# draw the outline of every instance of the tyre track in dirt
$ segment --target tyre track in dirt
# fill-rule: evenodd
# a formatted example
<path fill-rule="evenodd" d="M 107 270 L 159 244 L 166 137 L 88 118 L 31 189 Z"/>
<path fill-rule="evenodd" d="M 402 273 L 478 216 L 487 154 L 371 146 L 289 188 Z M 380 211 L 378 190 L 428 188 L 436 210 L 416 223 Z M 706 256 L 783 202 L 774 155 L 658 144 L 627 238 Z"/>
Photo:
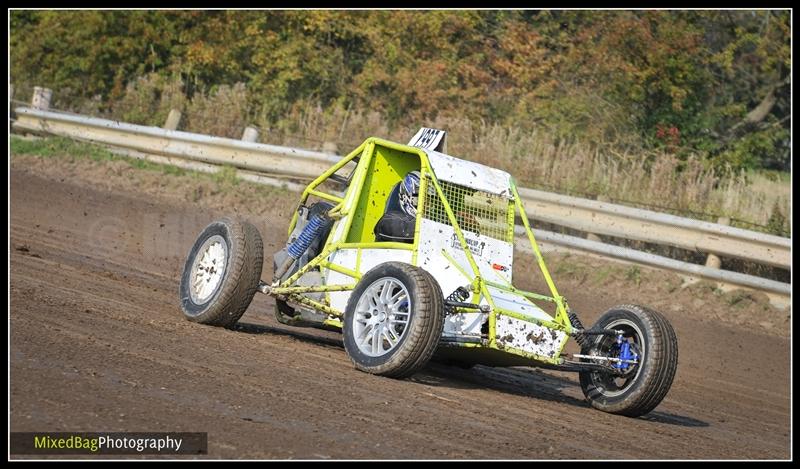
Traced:
<path fill-rule="evenodd" d="M 597 412 L 585 403 L 575 376 L 536 369 L 453 368 L 435 363 L 408 380 L 397 381 L 364 374 L 353 369 L 336 333 L 282 326 L 272 319 L 272 301 L 259 294 L 234 332 L 185 322 L 177 305 L 177 285 L 185 254 L 200 229 L 222 214 L 150 195 L 102 189 L 45 178 L 19 168 L 11 171 L 11 427 L 13 431 L 209 431 L 209 458 L 526 458 L 766 459 L 789 458 L 789 340 L 731 325 L 695 321 L 696 312 L 666 312 L 679 338 L 679 367 L 672 390 L 656 410 L 644 418 L 630 419 Z M 589 324 L 608 306 L 630 300 L 631 292 L 594 292 L 571 289 L 555 277 L 564 295 Z M 264 279 L 269 277 L 271 246 L 281 244 L 289 220 L 253 219 L 267 245 Z"/>

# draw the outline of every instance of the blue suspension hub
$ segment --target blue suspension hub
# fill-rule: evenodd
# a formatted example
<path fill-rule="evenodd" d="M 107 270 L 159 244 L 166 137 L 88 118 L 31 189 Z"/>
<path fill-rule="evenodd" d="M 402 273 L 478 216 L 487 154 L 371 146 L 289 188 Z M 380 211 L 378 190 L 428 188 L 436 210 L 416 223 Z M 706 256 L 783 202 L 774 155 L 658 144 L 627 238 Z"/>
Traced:
<path fill-rule="evenodd" d="M 632 352 L 630 344 L 621 334 L 617 336 L 616 345 L 619 349 L 619 354 L 618 359 L 623 360 L 635 361 L 638 359 L 638 355 Z M 631 364 L 624 362 L 616 362 L 611 366 L 618 369 L 624 370 L 628 369 Z"/>

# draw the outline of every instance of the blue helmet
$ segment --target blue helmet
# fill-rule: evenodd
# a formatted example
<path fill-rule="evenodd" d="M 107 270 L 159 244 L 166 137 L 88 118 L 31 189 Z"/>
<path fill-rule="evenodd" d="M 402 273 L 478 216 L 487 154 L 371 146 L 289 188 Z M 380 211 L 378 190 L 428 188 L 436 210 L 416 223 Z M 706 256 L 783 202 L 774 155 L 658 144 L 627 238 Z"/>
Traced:
<path fill-rule="evenodd" d="M 399 190 L 399 200 L 401 209 L 407 214 L 416 218 L 416 210 L 420 185 L 420 175 L 419 171 L 410 171 L 401 182 Z"/>

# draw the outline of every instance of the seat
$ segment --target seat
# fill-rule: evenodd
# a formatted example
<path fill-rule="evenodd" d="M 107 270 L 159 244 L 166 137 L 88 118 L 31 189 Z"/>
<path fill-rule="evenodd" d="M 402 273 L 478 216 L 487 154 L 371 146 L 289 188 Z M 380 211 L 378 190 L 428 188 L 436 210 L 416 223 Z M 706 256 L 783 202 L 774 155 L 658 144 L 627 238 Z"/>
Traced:
<path fill-rule="evenodd" d="M 403 211 L 400 205 L 399 191 L 402 180 L 393 187 L 387 200 L 386 206 L 383 214 L 376 224 L 373 231 L 374 232 L 376 241 L 387 241 L 396 242 L 413 243 L 416 218 Z"/>

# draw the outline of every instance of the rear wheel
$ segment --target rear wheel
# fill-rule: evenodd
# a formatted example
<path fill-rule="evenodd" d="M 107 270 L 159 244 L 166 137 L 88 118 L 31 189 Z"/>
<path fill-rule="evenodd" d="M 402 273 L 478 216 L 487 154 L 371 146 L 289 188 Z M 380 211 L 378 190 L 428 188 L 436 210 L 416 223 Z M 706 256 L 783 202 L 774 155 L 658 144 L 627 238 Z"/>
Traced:
<path fill-rule="evenodd" d="M 427 364 L 437 347 L 441 337 L 444 320 L 443 298 L 437 283 L 429 273 L 415 266 L 398 262 L 388 262 L 377 266 L 364 275 L 352 293 L 346 308 L 342 333 L 346 350 L 357 369 L 374 374 L 396 378 L 409 377 Z"/>
<path fill-rule="evenodd" d="M 609 371 L 584 371 L 579 374 L 581 387 L 585 396 L 593 407 L 606 412 L 634 417 L 643 415 L 654 409 L 665 397 L 672 383 L 677 366 L 678 350 L 675 332 L 665 317 L 658 312 L 636 305 L 620 305 L 609 309 L 598 321 L 592 329 L 610 329 L 622 331 L 622 337 L 604 336 L 588 336 L 581 354 L 614 358 L 618 361 L 593 360 L 597 363 L 610 364 Z"/>
<path fill-rule="evenodd" d="M 233 326 L 245 312 L 256 292 L 260 279 L 263 261 L 263 246 L 261 237 L 256 227 L 246 221 L 224 218 L 208 225 L 201 233 L 192 247 L 187 258 L 181 279 L 179 290 L 182 311 L 188 320 L 204 324 L 229 328 Z"/>

